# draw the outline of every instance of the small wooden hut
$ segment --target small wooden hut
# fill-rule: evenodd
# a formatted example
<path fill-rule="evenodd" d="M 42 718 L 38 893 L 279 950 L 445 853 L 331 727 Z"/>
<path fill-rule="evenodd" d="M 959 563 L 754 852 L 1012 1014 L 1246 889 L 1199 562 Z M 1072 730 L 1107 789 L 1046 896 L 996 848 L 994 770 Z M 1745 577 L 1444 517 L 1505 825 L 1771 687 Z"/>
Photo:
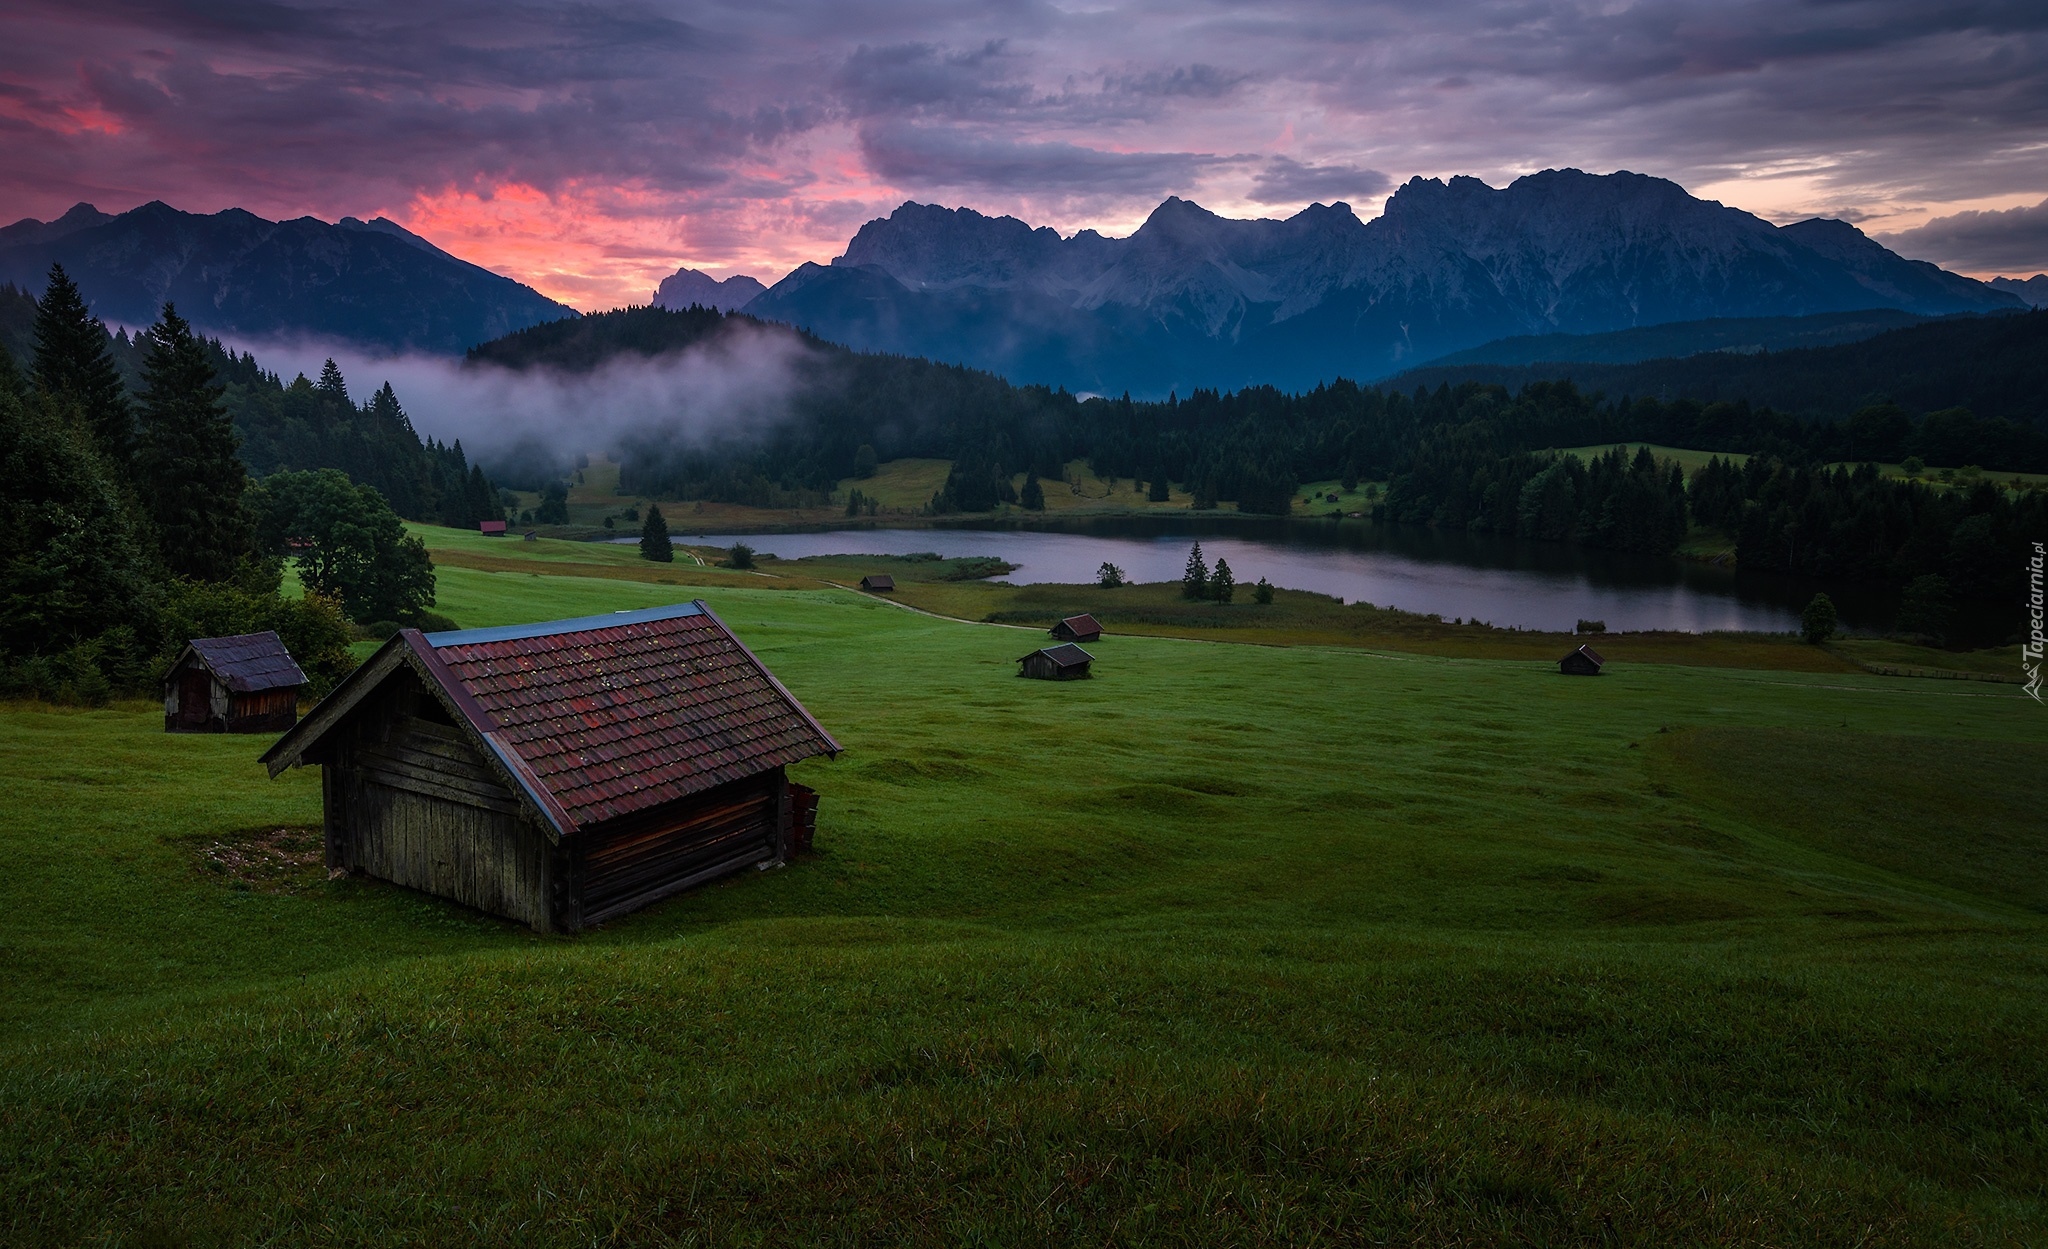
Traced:
<path fill-rule="evenodd" d="M 298 697 L 307 679 L 274 630 L 254 634 L 190 640 L 164 678 L 165 731 L 172 732 L 260 733 L 284 731 L 296 724 Z"/>
<path fill-rule="evenodd" d="M 1604 658 L 1586 645 L 1582 645 L 1559 661 L 1560 672 L 1568 675 L 1599 676 L 1604 665 Z"/>
<path fill-rule="evenodd" d="M 506 537 L 508 532 L 508 523 L 503 520 L 480 520 L 479 525 L 479 531 L 483 536 Z"/>
<path fill-rule="evenodd" d="M 1064 642 L 1092 642 L 1100 639 L 1102 632 L 1100 625 L 1090 614 L 1084 613 L 1062 619 L 1049 630 L 1050 635 Z"/>
<path fill-rule="evenodd" d="M 1089 678 L 1093 656 L 1077 645 L 1066 644 L 1054 647 L 1040 649 L 1019 658 L 1020 676 L 1048 680 L 1072 680 Z"/>
<path fill-rule="evenodd" d="M 895 585 L 892 575 L 886 574 L 870 574 L 862 578 L 860 582 L 860 588 L 865 591 L 874 592 L 893 592 Z"/>
<path fill-rule="evenodd" d="M 809 842 L 816 795 L 785 778 L 788 765 L 841 747 L 700 600 L 688 604 L 531 625 L 433 633 L 402 630 L 262 757 L 273 776 L 301 763 L 322 765 L 326 863 L 435 894 L 548 931 L 577 931 L 730 872 L 780 863 Z"/>

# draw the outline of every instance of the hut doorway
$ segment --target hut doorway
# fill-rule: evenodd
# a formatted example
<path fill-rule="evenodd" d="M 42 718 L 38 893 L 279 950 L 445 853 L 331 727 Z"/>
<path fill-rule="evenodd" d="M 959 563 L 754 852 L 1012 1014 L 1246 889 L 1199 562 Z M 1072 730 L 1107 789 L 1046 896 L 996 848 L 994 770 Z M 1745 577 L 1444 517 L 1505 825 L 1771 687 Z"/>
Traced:
<path fill-rule="evenodd" d="M 204 667 L 192 666 L 179 673 L 179 701 L 178 716 L 181 726 L 201 727 L 207 724 L 212 714 L 212 678 Z"/>

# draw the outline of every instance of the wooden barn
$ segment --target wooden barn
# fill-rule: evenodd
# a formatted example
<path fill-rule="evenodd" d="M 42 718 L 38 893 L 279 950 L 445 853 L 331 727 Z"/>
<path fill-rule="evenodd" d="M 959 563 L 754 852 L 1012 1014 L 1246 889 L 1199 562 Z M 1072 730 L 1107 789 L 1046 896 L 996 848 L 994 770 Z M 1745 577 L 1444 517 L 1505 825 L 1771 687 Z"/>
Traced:
<path fill-rule="evenodd" d="M 893 576 L 886 574 L 870 574 L 862 578 L 860 582 L 860 588 L 865 591 L 874 592 L 893 592 L 895 588 Z"/>
<path fill-rule="evenodd" d="M 1062 619 L 1049 630 L 1050 635 L 1059 640 L 1073 643 L 1098 641 L 1102 633 L 1101 627 L 1091 615 L 1085 613 Z"/>
<path fill-rule="evenodd" d="M 434 633 L 402 630 L 262 757 L 272 776 L 304 763 L 322 766 L 326 863 L 438 895 L 548 931 L 574 932 L 732 871 L 775 865 L 809 843 L 816 794 L 785 779 L 786 766 L 841 747 L 714 614 L 700 602 L 531 625 Z"/>
<path fill-rule="evenodd" d="M 503 520 L 481 520 L 479 524 L 479 531 L 483 536 L 506 537 L 508 530 L 508 523 Z"/>
<path fill-rule="evenodd" d="M 1560 672 L 1570 675 L 1599 676 L 1605 663 L 1603 657 L 1586 645 L 1582 645 L 1559 661 Z"/>
<path fill-rule="evenodd" d="M 164 678 L 165 731 L 170 732 L 217 732 L 240 733 L 281 732 L 296 724 L 298 697 L 308 681 L 274 630 L 254 634 L 190 640 Z"/>
<path fill-rule="evenodd" d="M 1048 680 L 1072 680 L 1089 678 L 1093 656 L 1077 645 L 1065 644 L 1059 646 L 1040 649 L 1019 658 L 1020 676 Z"/>

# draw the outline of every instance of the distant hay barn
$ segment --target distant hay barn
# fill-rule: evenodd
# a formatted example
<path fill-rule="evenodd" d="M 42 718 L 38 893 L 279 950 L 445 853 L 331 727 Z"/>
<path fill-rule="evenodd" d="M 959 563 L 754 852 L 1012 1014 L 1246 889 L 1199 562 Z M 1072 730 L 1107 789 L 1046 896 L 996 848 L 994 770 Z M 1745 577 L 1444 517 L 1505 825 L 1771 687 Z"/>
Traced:
<path fill-rule="evenodd" d="M 1586 645 L 1582 645 L 1559 661 L 1560 672 L 1569 675 L 1596 676 L 1600 675 L 1605 662 L 1603 657 Z"/>
<path fill-rule="evenodd" d="M 326 866 L 386 879 L 548 931 L 575 932 L 730 872 L 779 863 L 809 842 L 816 795 L 786 779 L 786 766 L 814 756 L 839 754 L 840 746 L 705 605 L 701 602 L 531 625 L 433 633 L 402 630 L 262 757 L 272 776 L 307 763 L 322 765 Z"/>
<path fill-rule="evenodd" d="M 1036 679 L 1065 681 L 1090 678 L 1093 656 L 1077 645 L 1066 644 L 1060 646 L 1040 649 L 1019 658 L 1021 676 Z"/>
<path fill-rule="evenodd" d="M 1099 640 L 1103 631 L 1097 621 L 1089 614 L 1084 613 L 1062 619 L 1048 631 L 1051 636 L 1065 642 L 1090 642 Z"/>
<path fill-rule="evenodd" d="M 164 678 L 165 732 L 261 733 L 286 731 L 296 723 L 298 696 L 308 680 L 274 631 L 189 641 Z"/>
<path fill-rule="evenodd" d="M 887 574 L 870 574 L 862 578 L 860 582 L 860 588 L 865 591 L 874 592 L 893 592 L 896 587 L 892 576 Z"/>
<path fill-rule="evenodd" d="M 507 536 L 508 526 L 507 522 L 503 520 L 481 520 L 479 524 L 479 531 L 484 536 L 503 537 Z"/>

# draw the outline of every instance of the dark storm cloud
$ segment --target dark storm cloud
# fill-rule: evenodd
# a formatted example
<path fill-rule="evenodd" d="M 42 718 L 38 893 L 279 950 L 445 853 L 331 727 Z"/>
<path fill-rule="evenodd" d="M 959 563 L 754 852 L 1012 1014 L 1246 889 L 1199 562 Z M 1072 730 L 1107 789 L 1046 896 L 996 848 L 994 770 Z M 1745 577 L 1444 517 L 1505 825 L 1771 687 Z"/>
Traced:
<path fill-rule="evenodd" d="M 695 239 L 781 238 L 776 255 L 827 254 L 826 237 L 904 198 L 933 198 L 1078 223 L 1137 220 L 1167 192 L 1235 206 L 1352 199 L 1368 214 L 1388 184 L 1413 175 L 1477 174 L 1496 182 L 1548 165 L 1650 171 L 1784 219 L 1819 212 L 1875 218 L 2048 191 L 2048 4 L 2038 0 L 1445 0 L 1425 7 L 1406 0 L 1135 0 L 1069 9 L 1043 0 L 879 0 L 874 4 L 651 0 L 305 0 L 12 0 L 0 12 L 0 215 L 52 215 L 80 197 L 117 209 L 157 196 L 194 209 L 238 203 L 266 213 L 395 211 L 416 198 L 528 188 L 622 222 L 687 221 Z"/>
<path fill-rule="evenodd" d="M 1945 267 L 1979 273 L 1994 273 L 2023 276 L 2048 271 L 2048 199 L 2035 205 L 2000 211 L 1968 211 L 1934 219 L 1921 227 L 1882 237 L 1881 241 L 1904 256 L 1930 260 Z"/>
<path fill-rule="evenodd" d="M 1269 159 L 1253 179 L 1247 198 L 1259 203 L 1282 204 L 1369 198 L 1384 194 L 1392 185 L 1392 180 L 1381 171 L 1342 164 L 1308 165 L 1283 157 Z"/>
<path fill-rule="evenodd" d="M 883 177 L 901 184 L 996 188 L 1055 193 L 1103 192 L 1162 197 L 1174 187 L 1185 186 L 1198 170 L 1232 162 L 1226 157 L 1182 152 L 1113 152 L 1062 142 L 1023 143 L 966 134 L 957 129 L 893 125 L 863 129 L 862 149 L 873 169 Z"/>

